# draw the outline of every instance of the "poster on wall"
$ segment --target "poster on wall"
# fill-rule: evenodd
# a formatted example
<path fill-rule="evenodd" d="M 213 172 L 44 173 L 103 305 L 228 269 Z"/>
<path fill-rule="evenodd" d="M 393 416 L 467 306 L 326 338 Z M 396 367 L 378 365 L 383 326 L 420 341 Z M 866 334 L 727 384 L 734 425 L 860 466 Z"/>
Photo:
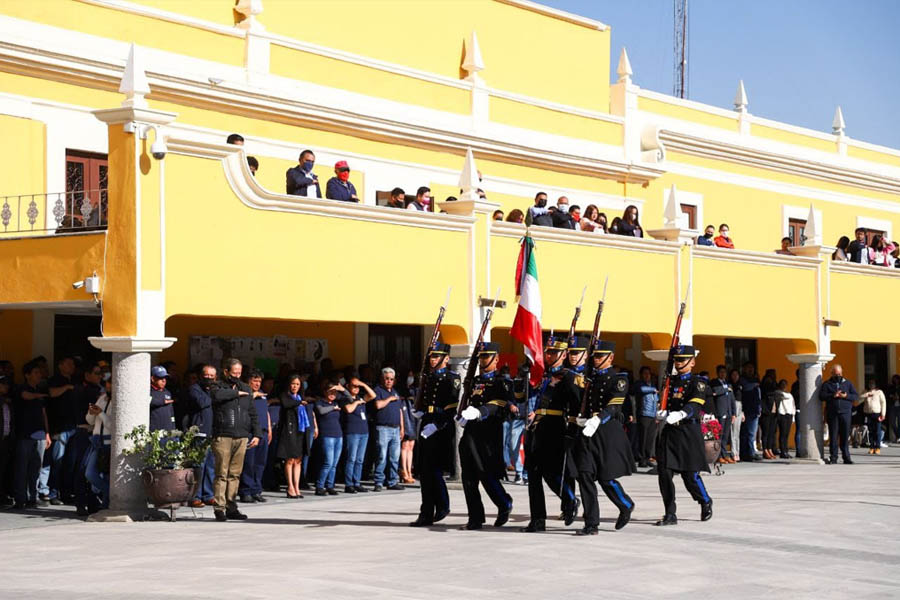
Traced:
<path fill-rule="evenodd" d="M 239 358 L 245 365 L 251 366 L 271 375 L 275 375 L 281 364 L 287 363 L 298 369 L 303 363 L 318 362 L 328 356 L 328 339 L 292 338 L 277 336 L 263 338 L 237 336 L 233 337 L 217 336 L 191 336 L 189 352 L 191 365 L 204 364 L 220 365 L 222 360 L 227 357 Z"/>

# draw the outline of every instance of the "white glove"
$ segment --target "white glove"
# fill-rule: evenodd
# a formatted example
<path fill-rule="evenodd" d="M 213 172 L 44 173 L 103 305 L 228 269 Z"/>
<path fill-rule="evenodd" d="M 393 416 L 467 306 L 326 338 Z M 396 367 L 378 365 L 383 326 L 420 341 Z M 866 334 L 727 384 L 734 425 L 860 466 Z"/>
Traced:
<path fill-rule="evenodd" d="M 576 420 L 576 425 L 583 428 L 585 425 L 588 419 L 587 419 L 583 417 L 577 417 Z"/>
<path fill-rule="evenodd" d="M 432 423 L 429 423 L 424 426 L 421 431 L 421 438 L 427 438 L 435 433 L 438 429 L 436 425 Z"/>
<path fill-rule="evenodd" d="M 471 406 L 464 409 L 461 414 L 462 417 L 467 420 L 475 420 L 480 419 L 481 413 L 478 408 L 477 408 Z"/>
<path fill-rule="evenodd" d="M 666 419 L 666 424 L 675 424 L 679 422 L 688 415 L 683 411 L 674 411 L 669 413 Z"/>
<path fill-rule="evenodd" d="M 599 416 L 593 416 L 592 418 L 588 419 L 586 423 L 582 432 L 585 437 L 592 437 L 600 425 L 601 423 Z"/>
<path fill-rule="evenodd" d="M 458 426 L 463 427 L 467 424 L 467 420 L 460 415 L 458 415 L 454 417 L 454 421 L 456 422 Z"/>
<path fill-rule="evenodd" d="M 668 413 L 666 410 L 659 410 L 656 415 L 656 420 L 661 422 L 662 421 L 666 420 Z"/>
<path fill-rule="evenodd" d="M 412 414 L 416 419 L 420 419 L 424 416 L 424 412 L 420 411 L 413 410 L 412 413 Z"/>

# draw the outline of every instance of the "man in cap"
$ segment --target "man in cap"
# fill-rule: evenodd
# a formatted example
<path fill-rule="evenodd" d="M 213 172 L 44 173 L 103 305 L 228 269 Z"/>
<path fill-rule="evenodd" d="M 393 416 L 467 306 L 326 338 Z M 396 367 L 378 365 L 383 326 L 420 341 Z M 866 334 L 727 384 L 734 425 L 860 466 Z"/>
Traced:
<path fill-rule="evenodd" d="M 164 366 L 159 365 L 151 367 L 150 405 L 150 431 L 161 430 L 171 430 L 175 429 L 174 397 L 166 388 L 168 373 Z"/>
<path fill-rule="evenodd" d="M 623 406 L 628 390 L 627 374 L 620 373 L 613 367 L 615 343 L 610 341 L 599 341 L 592 351 L 591 383 L 586 411 L 577 422 L 584 427 L 575 446 L 575 460 L 578 471 L 578 480 L 584 505 L 585 526 L 577 535 L 594 535 L 598 534 L 599 510 L 595 481 L 599 481 L 601 488 L 610 500 L 620 511 L 615 526 L 616 530 L 623 528 L 629 521 L 635 504 L 616 479 L 634 473 L 634 459 L 629 441 L 623 428 Z"/>
<path fill-rule="evenodd" d="M 326 186 L 326 198 L 329 199 L 350 202 L 359 202 L 356 191 L 355 186 L 349 181 L 350 171 L 347 161 L 342 160 L 335 163 L 334 170 L 336 175 L 329 179 Z"/>
<path fill-rule="evenodd" d="M 512 378 L 498 374 L 499 353 L 500 345 L 492 342 L 484 342 L 479 350 L 480 373 L 475 379 L 469 403 L 460 415 L 464 430 L 459 446 L 462 482 L 468 511 L 468 521 L 461 529 L 470 530 L 481 529 L 485 519 L 484 507 L 478 487 L 479 481 L 499 511 L 493 527 L 500 527 L 508 521 L 512 508 L 512 498 L 506 493 L 500 480 L 505 474 L 505 465 L 503 457 L 503 421 L 506 415 L 508 405 L 515 400 Z"/>
<path fill-rule="evenodd" d="M 545 376 L 537 391 L 537 402 L 531 426 L 527 429 L 525 442 L 526 456 L 525 466 L 529 476 L 528 487 L 529 493 L 530 523 L 521 531 L 526 532 L 540 532 L 546 529 L 546 508 L 542 483 L 542 479 L 562 501 L 565 525 L 570 525 L 576 517 L 579 503 L 574 492 L 575 469 L 572 461 L 564 460 L 566 449 L 565 438 L 568 418 L 578 413 L 580 400 L 579 389 L 575 374 L 563 366 L 568 342 L 554 339 L 551 335 L 544 349 Z"/>
<path fill-rule="evenodd" d="M 460 376 L 448 368 L 450 345 L 438 342 L 428 352 L 429 370 L 424 377 L 422 395 L 422 405 L 414 408 L 423 413 L 419 435 L 417 472 L 420 478 L 421 503 L 418 518 L 409 525 L 415 527 L 429 526 L 443 519 L 450 511 L 449 498 L 443 473 L 452 468 L 455 438 L 455 427 L 453 421 L 460 394 Z"/>
<path fill-rule="evenodd" d="M 694 500 L 701 504 L 701 520 L 706 521 L 712 517 L 712 501 L 699 474 L 700 470 L 709 472 L 700 425 L 700 411 L 706 401 L 708 385 L 704 379 L 691 373 L 695 363 L 695 351 L 693 346 L 677 345 L 670 350 L 675 372 L 669 381 L 668 409 L 657 412 L 657 420 L 664 424 L 657 442 L 658 481 L 665 508 L 664 517 L 655 524 L 664 526 L 677 524 L 675 496 L 674 473 L 680 473 L 685 486 Z"/>

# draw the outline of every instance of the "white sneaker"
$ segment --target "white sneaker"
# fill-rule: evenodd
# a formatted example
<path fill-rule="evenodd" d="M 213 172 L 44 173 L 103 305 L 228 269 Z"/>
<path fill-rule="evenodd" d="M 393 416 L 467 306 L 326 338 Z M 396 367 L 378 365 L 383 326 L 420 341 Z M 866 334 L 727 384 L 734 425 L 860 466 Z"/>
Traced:
<path fill-rule="evenodd" d="M 890 447 L 888 443 L 884 442 L 881 443 L 881 448 L 888 448 Z"/>

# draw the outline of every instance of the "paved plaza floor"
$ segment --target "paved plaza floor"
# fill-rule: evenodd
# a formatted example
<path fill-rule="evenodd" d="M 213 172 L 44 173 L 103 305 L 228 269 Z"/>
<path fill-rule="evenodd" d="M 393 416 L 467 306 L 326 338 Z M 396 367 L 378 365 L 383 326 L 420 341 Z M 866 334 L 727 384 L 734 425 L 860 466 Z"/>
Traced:
<path fill-rule="evenodd" d="M 452 515 L 438 525 L 424 530 L 406 526 L 416 515 L 420 496 L 415 488 L 403 491 L 286 500 L 270 494 L 271 502 L 243 507 L 250 521 L 215 523 L 210 509 L 179 511 L 178 522 L 87 523 L 75 518 L 70 508 L 0 514 L 0 598 L 358 598 L 362 599 L 687 598 L 900 598 L 900 447 L 870 458 L 864 449 L 854 450 L 855 465 L 819 465 L 782 461 L 728 466 L 725 476 L 704 476 L 716 510 L 711 522 L 699 522 L 699 511 L 677 479 L 680 523 L 672 528 L 652 525 L 663 512 L 655 475 L 637 474 L 621 481 L 637 504 L 632 522 L 623 531 L 613 531 L 614 507 L 601 495 L 601 535 L 584 538 L 573 535 L 581 520 L 567 528 L 554 518 L 545 534 L 524 534 L 517 530 L 528 520 L 527 488 L 509 485 L 515 503 L 512 520 L 503 528 L 469 532 L 456 530 L 465 520 L 465 504 L 460 489 L 451 490 Z M 558 507 L 558 500 L 548 497 L 548 507 Z"/>

